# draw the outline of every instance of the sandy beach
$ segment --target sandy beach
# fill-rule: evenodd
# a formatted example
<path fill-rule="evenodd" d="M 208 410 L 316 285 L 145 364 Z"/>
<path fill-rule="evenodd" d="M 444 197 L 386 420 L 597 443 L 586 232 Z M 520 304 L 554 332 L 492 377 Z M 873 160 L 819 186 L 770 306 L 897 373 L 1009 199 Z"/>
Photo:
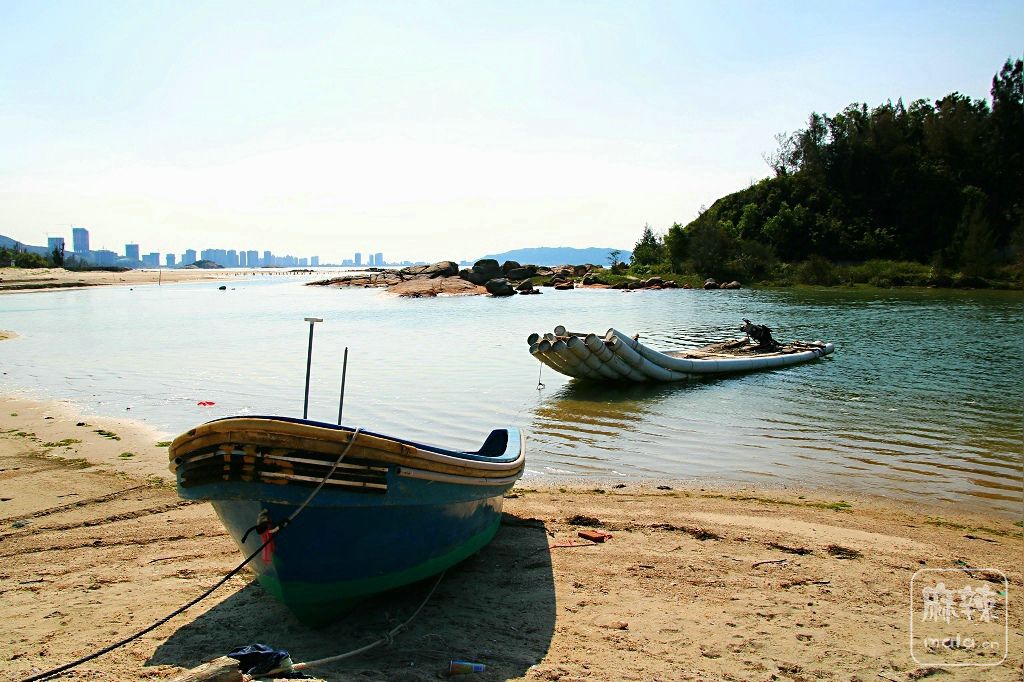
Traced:
<path fill-rule="evenodd" d="M 37 268 L 31 269 L 5 268 L 0 270 L 0 293 L 55 290 L 53 289 L 119 285 L 128 286 L 199 281 L 231 280 L 235 278 L 261 276 L 282 276 L 290 274 L 289 269 L 268 268 L 244 269 L 163 269 L 159 270 L 135 269 L 122 272 L 96 271 L 71 271 L 60 268 Z"/>
<path fill-rule="evenodd" d="M 1014 598 L 1024 583 L 1018 560 L 1024 549 L 1021 528 L 1006 518 L 940 515 L 927 507 L 813 491 L 707 488 L 616 482 L 546 486 L 527 479 L 507 495 L 503 527 L 491 545 L 447 574 L 418 618 L 392 644 L 342 663 L 309 671 L 326 680 L 436 680 L 452 658 L 485 663 L 487 670 L 466 680 L 915 680 L 935 674 L 937 679 L 1021 680 L 1024 640 L 1019 602 L 1010 599 L 1007 661 L 994 668 L 921 668 L 911 658 L 909 646 L 909 580 L 921 568 L 985 567 L 1005 571 Z M 139 630 L 201 593 L 241 561 L 209 505 L 179 501 L 165 466 L 168 436 L 127 421 L 78 416 L 67 405 L 5 398 L 0 400 L 0 589 L 2 596 L 0 679 L 17 680 L 79 657 Z M 370 601 L 324 630 L 305 629 L 243 572 L 197 606 L 140 639 L 68 673 L 68 679 L 114 680 L 165 679 L 245 644 L 260 642 L 290 651 L 295 661 L 318 659 L 364 645 L 410 615 L 431 586 L 420 584 Z M 582 540 L 577 533 L 592 526 L 613 535 L 599 545 Z"/>

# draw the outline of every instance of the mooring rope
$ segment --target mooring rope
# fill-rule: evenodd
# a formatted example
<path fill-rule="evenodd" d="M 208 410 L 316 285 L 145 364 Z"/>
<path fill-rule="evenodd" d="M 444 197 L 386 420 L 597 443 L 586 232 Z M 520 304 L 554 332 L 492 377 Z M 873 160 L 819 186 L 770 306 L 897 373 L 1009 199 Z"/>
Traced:
<path fill-rule="evenodd" d="M 281 523 L 271 530 L 270 537 L 241 563 L 206 591 L 169 614 L 143 629 L 111 645 L 66 664 L 42 673 L 21 680 L 21 682 L 35 682 L 51 678 L 121 647 L 139 638 L 184 612 L 210 595 L 245 567 L 271 543 L 279 532 L 296 518 L 308 505 L 320 491 L 336 470 L 351 448 L 362 428 L 358 426 L 352 433 L 350 440 L 326 476 L 299 507 Z"/>
<path fill-rule="evenodd" d="M 541 374 L 543 369 L 544 363 L 541 361 L 538 374 L 538 381 L 536 389 L 539 391 L 545 388 L 545 385 L 541 381 Z"/>
<path fill-rule="evenodd" d="M 419 614 L 428 602 L 445 576 L 447 571 L 443 571 L 438 577 L 431 589 L 410 617 L 391 630 L 386 633 L 379 639 L 369 644 L 342 654 L 311 661 L 296 663 L 286 667 L 278 668 L 257 676 L 261 678 L 275 675 L 285 672 L 298 671 L 343 660 L 363 653 L 383 644 L 391 644 L 396 634 L 408 626 Z"/>

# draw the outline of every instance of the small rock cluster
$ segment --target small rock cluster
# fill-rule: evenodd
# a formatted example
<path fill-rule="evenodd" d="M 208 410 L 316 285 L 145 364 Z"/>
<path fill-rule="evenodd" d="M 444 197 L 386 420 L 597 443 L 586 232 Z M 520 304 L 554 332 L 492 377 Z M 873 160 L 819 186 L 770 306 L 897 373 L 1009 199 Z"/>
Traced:
<path fill-rule="evenodd" d="M 732 290 L 741 288 L 741 284 L 737 281 L 731 281 L 724 284 L 719 284 L 714 278 L 710 278 L 705 281 L 703 287 L 705 290 L 724 289 Z"/>
<path fill-rule="evenodd" d="M 689 284 L 680 285 L 674 281 L 655 276 L 642 280 L 622 281 L 612 284 L 608 277 L 609 271 L 602 266 L 592 264 L 559 266 L 552 268 L 509 261 L 500 264 L 494 259 L 480 259 L 469 268 L 460 269 L 454 261 L 443 261 L 428 265 L 410 266 L 397 271 L 383 271 L 344 277 L 309 283 L 313 285 L 325 285 L 397 288 L 396 293 L 412 287 L 418 289 L 424 288 L 410 282 L 441 278 L 448 282 L 463 280 L 468 283 L 459 285 L 467 290 L 458 293 L 474 293 L 473 287 L 481 287 L 492 296 L 532 295 L 542 293 L 533 283 L 534 278 L 545 278 L 541 285 L 559 290 L 568 290 L 580 287 L 609 288 L 627 291 L 691 288 Z M 703 289 L 739 289 L 742 285 L 734 281 L 720 286 L 714 279 L 707 279 Z M 418 291 L 407 295 L 435 295 L 436 291 L 422 292 Z"/>

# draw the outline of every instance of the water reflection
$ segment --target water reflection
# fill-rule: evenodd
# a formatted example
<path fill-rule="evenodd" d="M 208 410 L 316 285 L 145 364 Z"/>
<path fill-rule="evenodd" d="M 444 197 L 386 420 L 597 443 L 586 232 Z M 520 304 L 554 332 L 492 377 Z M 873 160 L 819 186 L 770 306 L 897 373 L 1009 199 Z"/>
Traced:
<path fill-rule="evenodd" d="M 1024 392 L 1024 300 L 1019 293 L 818 289 L 712 292 L 685 290 L 635 293 L 582 290 L 500 300 L 485 298 L 403 300 L 372 290 L 338 291 L 277 279 L 236 283 L 225 293 L 206 283 L 0 296 L 2 326 L 20 335 L 0 344 L 0 390 L 50 398 L 70 398 L 87 411 L 135 418 L 175 433 L 210 418 L 235 414 L 301 414 L 307 327 L 301 318 L 312 315 L 326 319 L 316 332 L 309 416 L 332 421 L 337 414 L 341 354 L 351 347 L 345 411 L 347 423 L 449 447 L 477 448 L 491 428 L 512 423 L 528 429 L 530 475 L 693 478 L 857 488 L 904 498 L 971 502 L 1009 514 L 1020 514 Z M 559 325 L 602 333 L 611 325 L 666 351 L 734 337 L 743 318 L 769 324 L 778 339 L 825 339 L 837 344 L 836 355 L 807 365 L 688 384 L 594 385 L 571 381 L 547 369 L 540 370 L 547 389 L 536 391 L 539 364 L 526 352 L 526 335 Z M 196 407 L 200 399 L 217 402 L 213 408 Z"/>

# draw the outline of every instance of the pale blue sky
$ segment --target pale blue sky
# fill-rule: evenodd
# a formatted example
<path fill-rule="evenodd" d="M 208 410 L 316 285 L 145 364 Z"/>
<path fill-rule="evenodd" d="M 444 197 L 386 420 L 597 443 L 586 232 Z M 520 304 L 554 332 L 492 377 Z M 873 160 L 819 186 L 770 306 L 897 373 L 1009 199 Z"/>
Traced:
<path fill-rule="evenodd" d="M 954 91 L 987 98 L 992 76 L 1007 58 L 1024 55 L 1024 2 L 914 3 L 290 2 L 4 2 L 0 7 L 0 233 L 37 245 L 49 234 L 70 236 L 70 224 L 89 227 L 95 246 L 122 252 L 125 242 L 138 241 L 143 251 L 180 252 L 187 247 L 254 248 L 339 260 L 355 251 L 383 251 L 389 259 L 473 258 L 487 252 L 537 245 L 630 247 L 647 221 L 658 229 L 693 219 L 700 207 L 769 174 L 761 155 L 774 149 L 774 134 L 800 128 L 811 111 L 834 113 L 849 103 L 939 97 Z"/>

